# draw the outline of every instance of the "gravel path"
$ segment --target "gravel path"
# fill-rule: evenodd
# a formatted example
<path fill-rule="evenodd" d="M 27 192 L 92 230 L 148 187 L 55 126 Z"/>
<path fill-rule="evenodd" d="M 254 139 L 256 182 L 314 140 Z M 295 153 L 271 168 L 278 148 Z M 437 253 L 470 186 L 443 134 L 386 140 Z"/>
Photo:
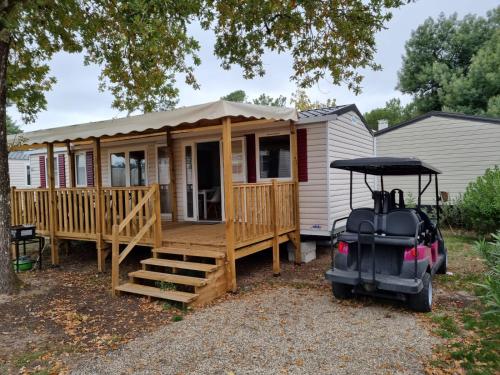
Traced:
<path fill-rule="evenodd" d="M 379 305 L 368 306 L 359 302 L 340 303 L 334 302 L 328 290 L 300 289 L 289 287 L 280 287 L 251 293 L 190 314 L 183 321 L 160 328 L 153 334 L 132 341 L 122 349 L 100 357 L 80 363 L 73 372 L 79 374 L 217 374 L 415 374 L 423 373 L 422 362 L 431 352 L 431 346 L 437 341 L 420 327 L 414 314 L 387 306 Z"/>

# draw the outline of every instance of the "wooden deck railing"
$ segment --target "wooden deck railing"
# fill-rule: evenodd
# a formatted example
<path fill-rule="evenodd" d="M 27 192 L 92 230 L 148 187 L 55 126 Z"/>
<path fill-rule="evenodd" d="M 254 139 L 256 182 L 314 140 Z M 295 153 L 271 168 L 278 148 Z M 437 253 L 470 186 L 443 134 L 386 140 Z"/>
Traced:
<path fill-rule="evenodd" d="M 96 220 L 97 188 L 57 188 L 55 191 L 56 217 L 55 216 L 56 224 L 55 230 L 56 236 L 63 237 L 73 237 L 81 239 L 86 238 L 91 239 L 95 237 L 96 233 Z"/>
<path fill-rule="evenodd" d="M 11 221 L 12 225 L 31 224 L 35 224 L 39 233 L 44 234 L 48 233 L 50 227 L 49 218 L 49 189 L 23 189 L 11 188 Z"/>
<path fill-rule="evenodd" d="M 91 187 L 84 187 L 80 188 L 58 188 L 54 189 L 55 214 L 54 219 L 54 226 L 55 236 L 59 238 L 97 240 L 97 218 L 96 208 L 99 201 L 102 205 L 101 229 L 103 238 L 108 241 L 112 241 L 112 230 L 114 225 L 120 225 L 126 220 L 125 224 L 119 235 L 120 243 L 128 243 L 141 231 L 140 244 L 154 244 L 154 230 L 150 227 L 145 233 L 143 228 L 155 211 L 155 206 L 150 204 L 141 205 L 140 209 L 134 210 L 147 194 L 152 191 L 153 187 L 132 187 L 104 188 L 100 189 L 100 201 L 98 197 L 98 189 Z M 26 224 L 36 224 L 38 234 L 48 235 L 50 230 L 50 218 L 49 211 L 50 190 L 45 188 L 33 189 L 23 189 L 11 188 L 11 213 L 13 225 Z M 136 212 L 132 217 L 128 218 L 132 211 Z"/>
<path fill-rule="evenodd" d="M 105 195 L 106 209 L 108 215 L 107 219 L 112 222 L 112 288 L 114 293 L 119 283 L 119 266 L 135 246 L 144 242 L 147 238 L 151 237 L 154 246 L 157 247 L 161 246 L 161 223 L 160 200 L 160 192 L 158 184 L 153 184 L 148 190 L 132 188 L 128 189 L 106 189 Z M 119 246 L 125 236 L 127 239 L 127 245 L 120 253 Z"/>
<path fill-rule="evenodd" d="M 295 215 L 295 192 L 296 186 L 294 182 L 279 182 L 275 180 L 273 182 L 267 183 L 238 184 L 234 185 L 233 189 L 235 217 L 234 230 L 235 244 L 237 248 L 271 238 L 277 233 L 278 235 L 296 230 Z"/>

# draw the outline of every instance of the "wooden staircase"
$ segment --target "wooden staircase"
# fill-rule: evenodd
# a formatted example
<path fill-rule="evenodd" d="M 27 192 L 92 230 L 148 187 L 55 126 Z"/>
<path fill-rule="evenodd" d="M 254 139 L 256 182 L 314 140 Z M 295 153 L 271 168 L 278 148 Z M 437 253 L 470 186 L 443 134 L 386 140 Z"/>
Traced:
<path fill-rule="evenodd" d="M 176 245 L 166 245 L 152 250 L 153 257 L 141 261 L 142 269 L 128 273 L 129 282 L 116 286 L 116 291 L 136 294 L 173 301 L 192 306 L 199 306 L 207 303 L 225 293 L 227 289 L 226 256 L 224 252 L 215 250 L 209 247 L 193 248 L 186 244 L 182 246 Z"/>

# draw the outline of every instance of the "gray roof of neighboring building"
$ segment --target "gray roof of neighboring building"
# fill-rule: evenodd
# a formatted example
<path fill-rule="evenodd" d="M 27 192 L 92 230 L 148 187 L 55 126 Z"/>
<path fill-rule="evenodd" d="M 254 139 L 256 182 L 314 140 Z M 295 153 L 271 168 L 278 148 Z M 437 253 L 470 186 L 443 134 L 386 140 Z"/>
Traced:
<path fill-rule="evenodd" d="M 500 124 L 500 118 L 495 118 L 476 115 L 468 115 L 460 113 L 446 112 L 436 111 L 432 111 L 427 113 L 393 126 L 378 131 L 373 135 L 377 136 L 403 127 L 417 122 L 433 116 L 465 120 L 481 122 L 493 123 Z"/>
<path fill-rule="evenodd" d="M 322 118 L 327 118 L 324 120 L 328 120 L 327 116 L 334 116 L 332 115 L 340 116 L 345 113 L 352 111 L 356 113 L 370 133 L 373 133 L 371 129 L 367 126 L 366 121 L 361 113 L 355 104 L 348 104 L 346 105 L 342 105 L 330 107 L 319 108 L 298 112 L 298 124 L 302 123 L 308 123 L 317 122 L 314 120 L 322 121 Z"/>
<path fill-rule="evenodd" d="M 350 105 L 339 105 L 341 106 L 328 107 L 313 109 L 300 112 L 298 114 L 299 121 L 302 119 L 320 117 L 331 115 L 338 115 L 338 113 L 341 109 L 346 107 Z"/>
<path fill-rule="evenodd" d="M 13 160 L 29 160 L 29 157 L 30 153 L 25 151 L 13 151 L 8 154 L 8 159 Z"/>

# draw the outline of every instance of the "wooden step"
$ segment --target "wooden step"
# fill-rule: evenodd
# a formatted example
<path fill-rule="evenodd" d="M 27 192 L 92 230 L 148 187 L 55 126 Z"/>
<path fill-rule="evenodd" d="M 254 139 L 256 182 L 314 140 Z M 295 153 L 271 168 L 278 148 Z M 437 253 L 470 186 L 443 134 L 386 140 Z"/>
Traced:
<path fill-rule="evenodd" d="M 132 277 L 150 280 L 168 282 L 178 284 L 188 285 L 197 287 L 201 287 L 206 285 L 209 279 L 188 276 L 180 275 L 158 272 L 143 270 L 137 270 L 139 271 L 130 272 L 128 275 Z"/>
<path fill-rule="evenodd" d="M 160 266 L 198 271 L 205 272 L 212 272 L 218 269 L 218 265 L 207 264 L 203 263 L 189 262 L 173 260 L 156 258 L 150 258 L 143 260 L 141 260 L 141 264 Z"/>
<path fill-rule="evenodd" d="M 163 290 L 159 289 L 159 288 L 130 283 L 126 283 L 118 286 L 116 290 L 123 292 L 138 294 L 152 297 L 170 300 L 185 303 L 189 303 L 195 300 L 198 296 L 198 294 L 177 291 Z"/>
<path fill-rule="evenodd" d="M 195 249 L 183 248 L 166 246 L 162 247 L 153 249 L 153 253 L 164 254 L 168 254 L 181 255 L 202 257 L 218 259 L 223 259 L 226 255 L 222 252 L 212 250 L 202 249 Z"/>

